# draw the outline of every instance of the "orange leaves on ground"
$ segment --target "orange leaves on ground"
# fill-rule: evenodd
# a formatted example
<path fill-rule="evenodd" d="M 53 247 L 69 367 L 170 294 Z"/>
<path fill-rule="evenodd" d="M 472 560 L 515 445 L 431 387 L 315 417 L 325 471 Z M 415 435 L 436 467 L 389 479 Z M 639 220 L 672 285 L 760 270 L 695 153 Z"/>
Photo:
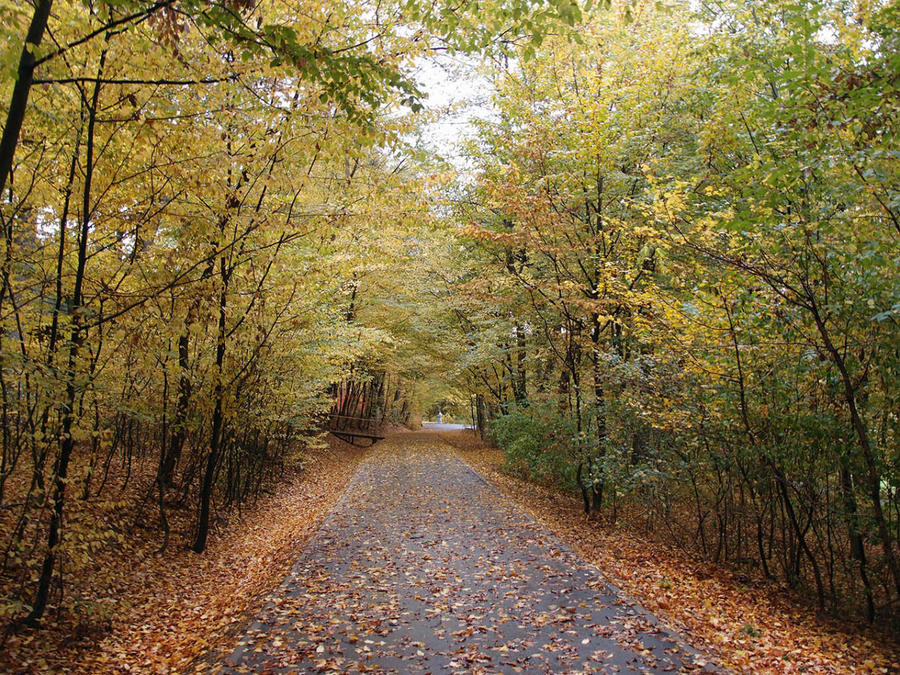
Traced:
<path fill-rule="evenodd" d="M 156 541 L 121 547 L 117 560 L 105 562 L 119 569 L 112 586 L 102 591 L 115 599 L 108 630 L 99 629 L 83 635 L 70 621 L 51 624 L 41 632 L 27 631 L 10 636 L 0 655 L 0 670 L 19 673 L 66 672 L 75 674 L 209 672 L 231 651 L 238 632 L 263 604 L 266 593 L 275 588 L 289 571 L 300 550 L 338 500 L 364 452 L 331 438 L 329 447 L 311 452 L 304 470 L 287 478 L 272 494 L 253 505 L 216 532 L 207 551 L 199 556 L 189 551 L 181 539 L 174 537 L 165 553 L 155 554 Z M 73 587 L 66 592 L 88 595 L 97 589 Z"/>

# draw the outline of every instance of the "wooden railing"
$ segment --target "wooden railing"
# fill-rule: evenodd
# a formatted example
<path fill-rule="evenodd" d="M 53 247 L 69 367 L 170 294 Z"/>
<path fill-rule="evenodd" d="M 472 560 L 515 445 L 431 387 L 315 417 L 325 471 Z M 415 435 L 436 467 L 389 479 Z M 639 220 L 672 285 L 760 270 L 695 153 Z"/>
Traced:
<path fill-rule="evenodd" d="M 330 414 L 326 429 L 336 436 L 354 444 L 357 439 L 368 439 L 373 443 L 384 438 L 380 431 L 380 422 L 378 418 L 364 418 Z"/>

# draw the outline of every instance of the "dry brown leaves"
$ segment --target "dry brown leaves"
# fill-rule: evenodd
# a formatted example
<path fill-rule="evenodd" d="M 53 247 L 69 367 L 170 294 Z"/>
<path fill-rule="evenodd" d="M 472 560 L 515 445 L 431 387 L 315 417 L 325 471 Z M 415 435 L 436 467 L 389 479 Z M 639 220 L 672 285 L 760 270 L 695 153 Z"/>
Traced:
<path fill-rule="evenodd" d="M 121 547 L 117 560 L 107 560 L 104 564 L 120 566 L 116 588 L 107 588 L 104 593 L 117 599 L 109 627 L 80 634 L 71 622 L 48 623 L 48 627 L 39 631 L 26 631 L 10 636 L 0 653 L 0 671 L 22 673 L 55 672 L 80 673 L 161 673 L 206 671 L 232 649 L 238 632 L 263 604 L 266 593 L 280 583 L 310 536 L 314 533 L 340 497 L 364 452 L 331 438 L 328 447 L 311 452 L 304 470 L 291 475 L 273 494 L 262 499 L 216 531 L 206 552 L 199 556 L 186 549 L 184 541 L 174 539 L 162 555 L 152 552 L 159 542 Z M 99 593 L 95 588 L 75 588 L 68 592 Z"/>
<path fill-rule="evenodd" d="M 582 512 L 580 501 L 506 475 L 501 471 L 502 451 L 484 446 L 472 434 L 445 434 L 441 435 L 472 466 L 599 569 L 611 581 L 686 636 L 687 641 L 708 652 L 724 666 L 739 672 L 766 673 L 900 673 L 900 647 L 892 637 L 864 626 L 821 618 L 798 598 L 774 584 L 743 580 L 723 567 L 699 562 L 684 552 L 641 537 L 622 524 L 612 528 L 586 516 Z"/>

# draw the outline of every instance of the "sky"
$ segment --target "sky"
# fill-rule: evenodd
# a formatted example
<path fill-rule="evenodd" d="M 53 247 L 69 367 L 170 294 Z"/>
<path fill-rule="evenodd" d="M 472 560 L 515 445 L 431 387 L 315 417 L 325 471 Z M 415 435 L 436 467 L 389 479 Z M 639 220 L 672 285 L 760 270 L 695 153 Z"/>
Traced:
<path fill-rule="evenodd" d="M 479 72 L 478 62 L 472 58 L 440 54 L 419 62 L 416 69 L 416 79 L 427 95 L 424 103 L 427 110 L 437 113 L 437 118 L 425 125 L 420 141 L 425 147 L 438 153 L 459 169 L 466 169 L 462 154 L 460 144 L 473 135 L 473 120 L 489 118 L 492 114 L 490 82 Z"/>

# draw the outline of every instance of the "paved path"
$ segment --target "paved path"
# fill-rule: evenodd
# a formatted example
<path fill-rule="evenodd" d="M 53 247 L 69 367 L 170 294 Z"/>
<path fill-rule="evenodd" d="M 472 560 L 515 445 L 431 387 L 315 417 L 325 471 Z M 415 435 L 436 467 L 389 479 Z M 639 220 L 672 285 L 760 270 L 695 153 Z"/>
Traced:
<path fill-rule="evenodd" d="M 454 431 L 461 431 L 472 427 L 464 424 L 456 423 L 423 422 L 422 425 L 423 430 L 428 431 L 439 431 L 443 432 Z"/>
<path fill-rule="evenodd" d="M 343 498 L 229 659 L 225 673 L 349 672 L 448 673 L 511 672 L 548 673 L 571 672 L 677 672 L 696 668 L 694 652 L 658 626 L 653 618 L 606 586 L 597 572 L 460 460 L 447 445 L 429 433 L 400 434 L 378 444 L 361 466 Z"/>

